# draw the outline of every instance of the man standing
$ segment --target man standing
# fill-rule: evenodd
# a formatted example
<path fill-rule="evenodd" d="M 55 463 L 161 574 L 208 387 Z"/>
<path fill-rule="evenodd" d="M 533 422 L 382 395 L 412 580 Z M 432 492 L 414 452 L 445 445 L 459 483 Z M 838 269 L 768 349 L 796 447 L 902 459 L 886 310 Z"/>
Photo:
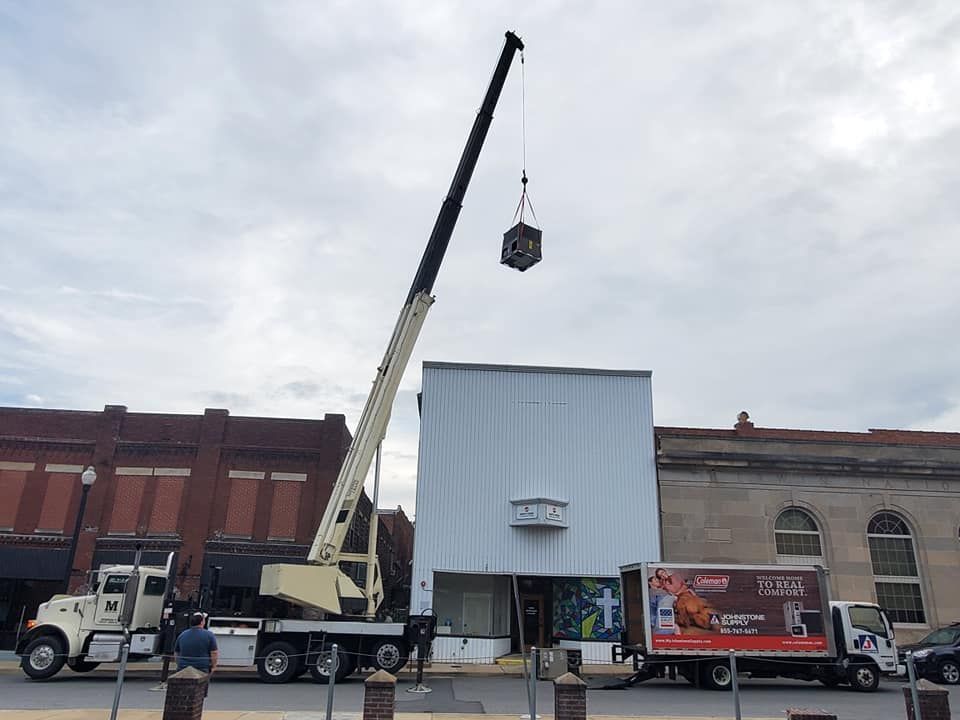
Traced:
<path fill-rule="evenodd" d="M 206 617 L 199 611 L 190 616 L 190 628 L 182 632 L 176 641 L 174 650 L 178 671 L 190 666 L 205 673 L 212 673 L 217 664 L 219 655 L 216 639 L 213 633 L 203 627 Z"/>

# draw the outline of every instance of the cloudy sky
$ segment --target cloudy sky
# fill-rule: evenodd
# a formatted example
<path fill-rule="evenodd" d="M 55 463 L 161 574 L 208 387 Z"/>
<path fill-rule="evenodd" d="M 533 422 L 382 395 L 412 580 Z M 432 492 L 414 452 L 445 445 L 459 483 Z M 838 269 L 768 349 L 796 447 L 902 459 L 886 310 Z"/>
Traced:
<path fill-rule="evenodd" d="M 222 406 L 239 415 L 310 417 L 342 411 L 353 429 L 501 46 L 503 30 L 513 28 L 525 38 L 529 186 L 544 233 L 544 262 L 524 275 L 498 265 L 500 243 L 520 195 L 520 66 L 511 73 L 436 287 L 435 303 L 398 397 L 385 449 L 383 505 L 413 508 L 418 426 L 416 400 L 423 359 L 653 370 L 656 419 L 661 424 L 729 427 L 745 408 L 759 425 L 860 430 L 877 427 L 960 430 L 960 244 L 960 10 L 955 2 L 492 2 L 111 2 L 0 2 L 0 405 L 93 409 L 115 402 L 136 411 L 195 412 Z"/>

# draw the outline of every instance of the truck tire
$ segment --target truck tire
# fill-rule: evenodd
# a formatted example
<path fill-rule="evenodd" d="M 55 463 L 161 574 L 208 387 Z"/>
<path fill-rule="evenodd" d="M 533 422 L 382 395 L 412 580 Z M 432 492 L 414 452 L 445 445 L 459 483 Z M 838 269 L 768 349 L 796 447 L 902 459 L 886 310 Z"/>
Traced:
<path fill-rule="evenodd" d="M 101 663 L 79 660 L 67 663 L 68 667 L 74 672 L 79 673 L 87 673 L 97 668 Z"/>
<path fill-rule="evenodd" d="M 704 687 L 713 690 L 726 691 L 732 689 L 733 679 L 729 664 L 725 659 L 704 663 L 702 667 L 702 683 Z"/>
<path fill-rule="evenodd" d="M 264 683 L 285 683 L 295 678 L 299 669 L 299 663 L 303 660 L 298 655 L 296 648 L 287 642 L 277 641 L 267 645 L 262 652 L 262 656 L 257 659 L 256 664 L 259 677 Z"/>
<path fill-rule="evenodd" d="M 66 662 L 65 650 L 62 641 L 54 635 L 44 635 L 33 640 L 25 647 L 21 662 L 21 668 L 32 680 L 46 680 L 57 674 Z"/>
<path fill-rule="evenodd" d="M 852 689 L 861 692 L 872 692 L 876 690 L 879 685 L 880 677 L 880 673 L 878 668 L 873 662 L 867 661 L 861 661 L 852 663 L 848 671 L 848 680 Z"/>
<path fill-rule="evenodd" d="M 960 663 L 952 659 L 945 659 L 938 665 L 937 674 L 938 678 L 941 683 L 951 685 L 955 685 L 960 684 Z"/>
<path fill-rule="evenodd" d="M 316 654 L 310 661 L 310 671 L 314 680 L 319 683 L 329 683 L 329 668 L 331 652 L 330 650 Z M 334 676 L 334 683 L 340 683 L 354 671 L 354 658 L 342 647 L 337 648 L 337 667 Z"/>
<path fill-rule="evenodd" d="M 376 669 L 386 671 L 394 676 L 408 663 L 408 651 L 406 645 L 402 640 L 392 639 L 379 640 L 373 647 L 372 656 L 373 665 Z"/>

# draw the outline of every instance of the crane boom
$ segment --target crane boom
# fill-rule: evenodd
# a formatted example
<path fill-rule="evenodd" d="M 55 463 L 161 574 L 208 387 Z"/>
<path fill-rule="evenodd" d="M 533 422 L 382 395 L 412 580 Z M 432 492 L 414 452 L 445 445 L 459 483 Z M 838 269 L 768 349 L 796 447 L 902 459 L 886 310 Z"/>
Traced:
<path fill-rule="evenodd" d="M 315 566 L 312 571 L 302 566 L 264 565 L 260 592 L 336 613 L 344 612 L 345 600 L 363 600 L 368 615 L 374 613 L 382 595 L 378 568 L 368 568 L 377 578 L 362 591 L 336 566 L 343 559 L 366 561 L 366 556 L 342 553 L 342 547 L 376 449 L 384 437 L 397 391 L 433 299 L 430 294 L 458 218 L 466 191 L 493 118 L 493 114 L 515 54 L 524 48 L 523 41 L 512 32 L 507 32 L 505 43 L 467 141 L 447 195 L 442 205 L 372 387 L 307 558 L 308 563 Z M 378 522 L 374 514 L 369 522 Z"/>

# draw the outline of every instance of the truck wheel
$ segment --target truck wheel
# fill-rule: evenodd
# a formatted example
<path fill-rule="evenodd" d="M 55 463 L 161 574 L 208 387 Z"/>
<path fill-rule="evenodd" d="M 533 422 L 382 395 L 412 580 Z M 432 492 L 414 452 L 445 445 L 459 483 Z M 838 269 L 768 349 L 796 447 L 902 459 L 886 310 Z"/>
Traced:
<path fill-rule="evenodd" d="M 374 666 L 379 670 L 383 670 L 394 675 L 408 663 L 408 655 L 406 646 L 402 641 L 390 639 L 386 639 L 378 642 L 374 645 L 372 656 Z"/>
<path fill-rule="evenodd" d="M 703 668 L 703 674 L 702 681 L 704 686 L 710 689 L 723 691 L 732 689 L 733 679 L 729 664 L 725 660 L 706 663 Z"/>
<path fill-rule="evenodd" d="M 938 667 L 938 677 L 941 682 L 945 684 L 952 685 L 960 684 L 960 664 L 954 660 L 948 659 L 941 662 Z"/>
<path fill-rule="evenodd" d="M 279 641 L 271 643 L 264 648 L 262 656 L 257 659 L 257 668 L 260 679 L 267 683 L 287 683 L 296 676 L 301 658 L 297 656 L 297 650 L 289 643 Z"/>
<path fill-rule="evenodd" d="M 876 665 L 871 662 L 864 662 L 864 663 L 851 665 L 849 671 L 849 681 L 852 689 L 861 692 L 872 692 L 876 690 L 879 684 L 880 674 Z"/>
<path fill-rule="evenodd" d="M 89 672 L 97 668 L 100 663 L 87 661 L 78 660 L 72 663 L 68 662 L 68 667 L 73 671 L 79 673 L 84 673 Z"/>
<path fill-rule="evenodd" d="M 332 651 L 328 650 L 319 653 L 310 661 L 310 672 L 315 681 L 322 683 L 329 683 L 330 664 Z M 342 646 L 337 648 L 337 665 L 333 681 L 338 684 L 354 671 L 353 658 Z"/>
<path fill-rule="evenodd" d="M 66 657 L 62 642 L 56 636 L 46 635 L 35 639 L 26 646 L 21 662 L 21 668 L 31 678 L 37 680 L 44 680 L 56 675 L 66 662 Z"/>

